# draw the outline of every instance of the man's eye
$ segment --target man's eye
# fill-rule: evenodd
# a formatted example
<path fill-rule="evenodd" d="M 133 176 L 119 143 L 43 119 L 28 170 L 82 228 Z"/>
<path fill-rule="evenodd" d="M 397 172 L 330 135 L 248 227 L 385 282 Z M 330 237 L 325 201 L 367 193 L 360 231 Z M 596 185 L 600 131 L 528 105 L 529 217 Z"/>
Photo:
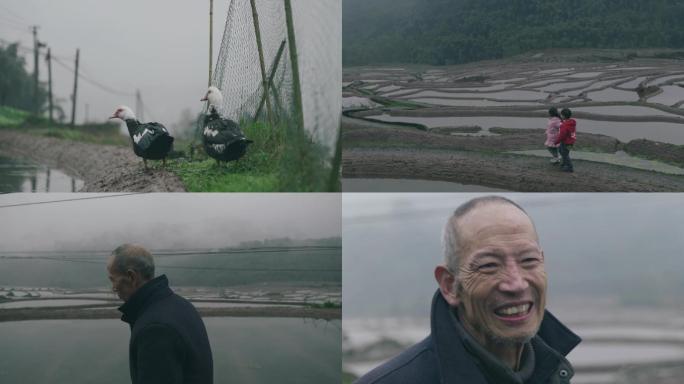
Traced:
<path fill-rule="evenodd" d="M 498 267 L 498 265 L 497 264 L 492 262 L 493 263 L 488 263 L 480 265 L 477 267 L 478 271 L 485 272 L 491 272 L 495 271 Z"/>
<path fill-rule="evenodd" d="M 529 257 L 531 258 L 526 258 L 522 260 L 522 264 L 526 266 L 536 266 L 540 261 L 540 259 L 535 257 Z"/>

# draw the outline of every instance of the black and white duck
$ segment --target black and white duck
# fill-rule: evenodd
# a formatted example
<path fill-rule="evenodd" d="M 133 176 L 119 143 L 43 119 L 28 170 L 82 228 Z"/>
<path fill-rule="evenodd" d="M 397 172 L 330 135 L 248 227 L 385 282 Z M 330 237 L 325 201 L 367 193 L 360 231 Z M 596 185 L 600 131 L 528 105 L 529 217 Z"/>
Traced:
<path fill-rule="evenodd" d="M 138 121 L 130 108 L 125 106 L 119 106 L 110 119 L 116 118 L 124 120 L 127 126 L 132 141 L 134 153 L 143 159 L 145 170 L 147 170 L 147 160 L 163 160 L 164 165 L 166 158 L 173 146 L 174 139 L 163 125 L 156 122 L 142 123 Z"/>
<path fill-rule="evenodd" d="M 222 105 L 223 98 L 221 92 L 217 87 L 209 87 L 206 96 L 200 100 L 209 102 L 209 110 L 203 120 L 203 129 L 202 134 L 204 151 L 211 157 L 215 159 L 219 165 L 224 161 L 226 162 L 238 160 L 245 155 L 247 148 L 253 141 L 246 138 L 238 124 L 234 121 L 224 117 L 219 114 L 218 110 Z"/>

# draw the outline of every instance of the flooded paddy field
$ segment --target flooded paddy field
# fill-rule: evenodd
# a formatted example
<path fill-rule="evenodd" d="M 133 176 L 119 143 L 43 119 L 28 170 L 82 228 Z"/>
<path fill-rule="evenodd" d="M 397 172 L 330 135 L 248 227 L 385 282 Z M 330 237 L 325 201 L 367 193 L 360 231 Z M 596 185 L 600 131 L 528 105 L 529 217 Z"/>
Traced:
<path fill-rule="evenodd" d="M 283 383 L 305 383 L 340 382 L 340 360 L 341 320 L 328 321 L 299 318 L 267 318 L 259 317 L 247 318 L 213 317 L 204 319 L 212 347 L 215 383 L 239 382 L 244 383 L 274 382 Z M 0 323 L 0 338 L 13 348 L 3 348 L 0 354 L 0 381 L 10 384 L 51 382 L 56 384 L 78 382 L 89 383 L 130 383 L 128 367 L 128 340 L 130 332 L 128 325 L 117 319 L 96 320 L 42 320 Z"/>
<path fill-rule="evenodd" d="M 679 60 L 643 58 L 617 60 L 604 60 L 590 51 L 555 57 L 553 53 L 452 66 L 436 67 L 415 65 L 396 67 L 390 71 L 375 67 L 344 68 L 344 94 L 349 103 L 355 102 L 353 111 L 344 112 L 348 120 L 343 122 L 343 138 L 351 133 L 354 138 L 342 144 L 349 159 L 349 149 L 361 147 L 385 150 L 389 147 L 414 148 L 428 152 L 421 142 L 385 140 L 391 133 L 373 134 L 379 126 L 372 123 L 388 123 L 383 128 L 405 129 L 411 126 L 435 135 L 445 135 L 445 130 L 476 126 L 487 135 L 492 127 L 518 129 L 516 141 L 525 133 L 538 142 L 536 149 L 527 145 L 512 149 L 523 155 L 535 156 L 521 151 L 543 150 L 548 107 L 571 108 L 578 123 L 576 150 L 596 152 L 597 148 L 587 141 L 589 133 L 615 139 L 615 147 L 598 150 L 612 155 L 625 150 L 630 156 L 662 163 L 669 166 L 684 167 L 684 74 Z M 639 161 L 612 161 L 610 157 L 598 157 L 590 159 L 595 163 L 611 164 L 625 169 L 626 173 L 644 168 Z M 358 178 L 397 178 L 397 172 L 372 176 L 358 167 L 352 172 L 343 168 L 343 176 Z M 630 151 L 630 145 L 642 141 L 667 150 L 654 150 L 647 153 Z M 501 153 L 500 140 L 492 138 L 488 153 Z M 455 175 L 444 175 L 439 181 L 464 183 Z M 462 135 L 479 141 L 475 134 L 451 132 L 447 135 Z M 357 139 L 363 130 L 371 137 L 364 142 Z M 596 190 L 602 190 L 602 177 L 597 179 Z M 648 168 L 657 173 L 666 168 L 656 166 Z M 511 137 L 512 131 L 500 136 Z M 484 151 L 478 143 L 475 150 Z M 513 186 L 504 189 L 516 190 Z"/>

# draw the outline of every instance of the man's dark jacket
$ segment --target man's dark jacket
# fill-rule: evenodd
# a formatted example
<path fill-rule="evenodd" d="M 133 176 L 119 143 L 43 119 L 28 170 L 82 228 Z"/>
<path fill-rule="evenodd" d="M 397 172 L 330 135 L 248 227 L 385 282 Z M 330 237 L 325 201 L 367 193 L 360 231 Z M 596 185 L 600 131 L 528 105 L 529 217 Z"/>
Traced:
<path fill-rule="evenodd" d="M 166 276 L 162 275 L 151 280 L 138 289 L 119 310 L 123 313 L 122 320 L 131 326 L 131 337 L 129 347 L 129 361 L 132 384 L 184 384 L 188 383 L 199 384 L 213 384 L 213 366 L 210 345 L 203 321 L 192 304 L 185 299 L 177 295 L 169 288 Z"/>
<path fill-rule="evenodd" d="M 493 379 L 491 373 L 486 370 L 485 365 L 468 351 L 463 341 L 463 333 L 457 329 L 460 325 L 452 309 L 444 299 L 438 289 L 433 299 L 431 314 L 431 334 L 425 339 L 384 364 L 376 368 L 358 380 L 355 384 L 511 384 L 521 382 L 516 380 Z M 530 377 L 524 381 L 525 384 L 568 383 L 573 374 L 572 367 L 564 357 L 580 342 L 580 338 L 569 330 L 552 315 L 547 310 L 538 333 L 531 341 L 534 364 L 534 370 Z"/>

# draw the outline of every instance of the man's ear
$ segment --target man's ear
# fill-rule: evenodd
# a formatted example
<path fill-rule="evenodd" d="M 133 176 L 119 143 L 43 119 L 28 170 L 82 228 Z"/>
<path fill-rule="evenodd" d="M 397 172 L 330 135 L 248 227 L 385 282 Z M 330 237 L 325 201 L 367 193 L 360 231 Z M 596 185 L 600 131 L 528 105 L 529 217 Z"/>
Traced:
<path fill-rule="evenodd" d="M 440 291 L 443 297 L 448 303 L 451 307 L 457 307 L 460 303 L 460 298 L 456 290 L 456 284 L 455 286 L 456 279 L 452 272 L 444 265 L 440 265 L 436 267 L 434 272 L 435 278 L 439 286 Z"/>
<path fill-rule="evenodd" d="M 141 285 L 140 276 L 136 271 L 132 269 L 127 269 L 126 274 L 133 286 L 137 287 Z"/>

